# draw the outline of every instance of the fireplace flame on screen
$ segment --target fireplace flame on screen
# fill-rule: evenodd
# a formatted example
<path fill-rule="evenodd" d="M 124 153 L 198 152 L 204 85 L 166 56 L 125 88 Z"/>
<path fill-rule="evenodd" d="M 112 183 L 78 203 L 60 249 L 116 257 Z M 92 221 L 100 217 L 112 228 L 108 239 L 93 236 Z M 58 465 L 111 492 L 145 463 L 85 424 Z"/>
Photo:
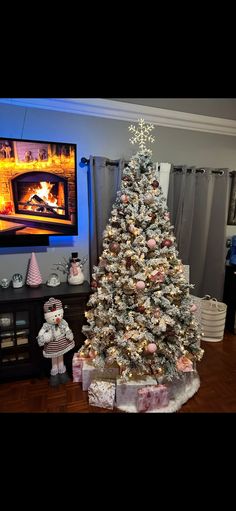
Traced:
<path fill-rule="evenodd" d="M 61 185 L 59 187 L 57 196 L 53 195 L 52 190 L 54 186 L 54 183 L 46 182 L 39 182 L 35 187 L 29 187 L 27 193 L 21 198 L 20 202 L 29 203 L 24 205 L 22 209 L 33 210 L 35 213 L 35 207 L 33 206 L 39 202 L 38 198 L 42 200 L 45 205 L 49 206 L 56 207 L 56 214 L 64 214 L 64 210 L 59 208 L 64 206 L 64 202 L 63 198 L 64 196 Z"/>

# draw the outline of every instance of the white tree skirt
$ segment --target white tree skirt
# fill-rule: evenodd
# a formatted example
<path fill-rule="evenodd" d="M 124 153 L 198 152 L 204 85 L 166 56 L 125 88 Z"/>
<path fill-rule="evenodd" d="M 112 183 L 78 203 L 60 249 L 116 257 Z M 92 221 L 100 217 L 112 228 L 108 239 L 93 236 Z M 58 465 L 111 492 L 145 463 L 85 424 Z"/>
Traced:
<path fill-rule="evenodd" d="M 171 413 L 176 411 L 181 408 L 181 406 L 191 398 L 198 390 L 200 386 L 200 380 L 198 374 L 195 372 L 193 377 L 188 381 L 179 389 L 174 398 L 170 399 L 169 405 L 165 407 L 145 412 L 146 413 Z M 133 404 L 124 404 L 117 407 L 119 409 L 126 412 L 133 413 L 138 413 L 136 406 Z"/>

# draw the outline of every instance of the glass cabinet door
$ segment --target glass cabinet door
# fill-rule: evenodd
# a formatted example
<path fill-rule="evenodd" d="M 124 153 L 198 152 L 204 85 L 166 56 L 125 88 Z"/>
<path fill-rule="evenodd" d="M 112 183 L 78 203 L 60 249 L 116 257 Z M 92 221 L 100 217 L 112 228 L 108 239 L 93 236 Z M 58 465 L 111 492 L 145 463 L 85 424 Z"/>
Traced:
<path fill-rule="evenodd" d="M 0 344 L 1 362 L 2 366 L 12 364 L 28 361 L 30 358 L 30 341 L 29 318 L 29 312 L 25 310 L 20 311 L 6 312 L 0 312 Z"/>

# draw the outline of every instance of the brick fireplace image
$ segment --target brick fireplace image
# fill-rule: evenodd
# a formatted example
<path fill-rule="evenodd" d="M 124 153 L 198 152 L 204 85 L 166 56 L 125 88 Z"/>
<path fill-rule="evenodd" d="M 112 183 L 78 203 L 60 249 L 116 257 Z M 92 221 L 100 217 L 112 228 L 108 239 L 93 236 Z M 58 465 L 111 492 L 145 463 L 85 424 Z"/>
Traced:
<path fill-rule="evenodd" d="M 0 233 L 11 234 L 25 234 L 29 233 L 44 234 L 74 234 L 76 226 L 76 176 L 75 145 L 65 144 L 35 142 L 0 139 Z"/>

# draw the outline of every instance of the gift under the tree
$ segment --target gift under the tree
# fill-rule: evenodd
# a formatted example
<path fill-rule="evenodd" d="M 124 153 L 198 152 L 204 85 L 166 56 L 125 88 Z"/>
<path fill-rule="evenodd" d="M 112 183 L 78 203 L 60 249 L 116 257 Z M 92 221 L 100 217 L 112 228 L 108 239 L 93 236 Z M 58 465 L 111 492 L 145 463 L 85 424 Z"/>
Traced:
<path fill-rule="evenodd" d="M 81 357 L 79 353 L 74 353 L 72 362 L 72 366 L 73 382 L 82 382 L 82 371 L 83 363 L 84 363 L 86 359 Z"/>
<path fill-rule="evenodd" d="M 168 389 L 166 385 L 158 384 L 160 385 L 156 385 L 146 386 L 138 390 L 137 404 L 137 408 L 138 412 L 144 412 L 156 410 L 165 407 L 169 404 L 169 393 Z"/>
<path fill-rule="evenodd" d="M 116 397 L 116 406 L 120 409 L 129 412 L 137 412 L 137 408 L 138 390 L 139 390 L 147 386 L 153 385 L 157 385 L 157 381 L 153 377 L 149 376 L 144 376 L 140 377 L 134 377 L 130 380 L 125 382 L 121 378 L 117 378 Z"/>
<path fill-rule="evenodd" d="M 114 408 L 115 399 L 115 395 L 116 385 L 114 380 L 107 380 L 97 379 L 92 381 L 88 389 L 89 405 L 95 406 L 103 408 L 112 409 Z"/>
<path fill-rule="evenodd" d="M 98 368 L 94 367 L 92 361 L 89 361 L 85 360 L 82 367 L 82 387 L 83 391 L 87 391 L 92 381 L 92 380 L 96 379 L 101 378 L 104 380 L 111 379 L 116 379 L 119 373 L 119 368 L 117 367 L 106 367 L 102 370 Z"/>

